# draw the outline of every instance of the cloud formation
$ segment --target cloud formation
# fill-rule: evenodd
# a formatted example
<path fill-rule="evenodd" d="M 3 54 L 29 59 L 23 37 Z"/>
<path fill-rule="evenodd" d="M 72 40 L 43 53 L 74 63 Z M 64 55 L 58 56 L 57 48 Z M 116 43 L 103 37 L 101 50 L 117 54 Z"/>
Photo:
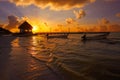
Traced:
<path fill-rule="evenodd" d="M 74 8 L 79 8 L 84 6 L 90 3 L 92 3 L 96 1 L 94 0 L 10 0 L 10 2 L 14 3 L 18 6 L 28 6 L 33 4 L 34 5 L 43 9 L 48 7 L 52 10 L 68 10 Z"/>
<path fill-rule="evenodd" d="M 111 24 L 109 27 L 109 31 L 114 32 L 120 32 L 120 25 L 118 24 Z"/>
<path fill-rule="evenodd" d="M 99 29 L 99 31 L 104 31 L 102 32 L 106 31 L 115 32 L 120 32 L 120 25 L 119 24 L 115 24 L 114 22 L 114 24 L 109 21 L 108 19 L 104 18 L 103 17 L 100 21 L 100 24 L 98 25 Z"/>
<path fill-rule="evenodd" d="M 76 11 L 74 11 L 74 13 L 77 19 L 80 19 L 86 15 L 85 11 L 81 9 L 82 10 Z"/>
<path fill-rule="evenodd" d="M 71 18 L 67 18 L 66 21 L 67 24 L 71 24 L 75 22 L 75 20 Z"/>
<path fill-rule="evenodd" d="M 8 21 L 10 22 L 4 27 L 7 29 L 11 29 L 15 28 L 20 24 L 19 19 L 17 16 L 11 15 L 12 16 L 8 16 Z"/>
<path fill-rule="evenodd" d="M 47 28 L 48 26 L 47 22 L 44 22 L 44 24 Z"/>
<path fill-rule="evenodd" d="M 102 32 L 106 31 L 109 31 L 108 26 L 109 28 L 110 22 L 108 19 L 104 18 L 103 17 L 100 21 L 99 26 L 98 24 L 100 31 L 104 31 Z"/>
<path fill-rule="evenodd" d="M 1 24 L 0 23 L 0 27 L 3 27 L 5 25 Z"/>
<path fill-rule="evenodd" d="M 109 24 L 111 22 L 105 18 L 102 18 L 101 21 L 102 24 L 105 25 Z"/>
<path fill-rule="evenodd" d="M 118 13 L 117 12 L 116 17 L 119 17 L 120 19 L 120 13 Z"/>

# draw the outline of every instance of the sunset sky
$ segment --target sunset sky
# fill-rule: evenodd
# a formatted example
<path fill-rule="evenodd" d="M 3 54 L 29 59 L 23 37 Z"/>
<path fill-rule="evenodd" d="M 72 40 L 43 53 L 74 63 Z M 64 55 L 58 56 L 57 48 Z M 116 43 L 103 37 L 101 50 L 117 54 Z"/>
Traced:
<path fill-rule="evenodd" d="M 120 31 L 120 0 L 0 0 L 0 26 L 10 30 L 14 32 L 18 31 L 17 28 L 23 21 L 27 20 L 34 28 L 33 28 L 35 32 L 44 31 L 67 31 L 68 27 L 72 28 L 71 29 L 71 31 Z"/>

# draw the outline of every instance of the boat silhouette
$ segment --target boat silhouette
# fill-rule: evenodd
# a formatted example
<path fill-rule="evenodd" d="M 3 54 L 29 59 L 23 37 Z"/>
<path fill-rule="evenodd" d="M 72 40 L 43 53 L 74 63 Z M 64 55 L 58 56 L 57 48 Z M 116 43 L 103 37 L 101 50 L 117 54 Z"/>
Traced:
<path fill-rule="evenodd" d="M 111 32 L 106 32 L 98 35 L 97 33 L 95 36 L 88 36 L 85 34 L 81 37 L 83 41 L 84 40 L 97 40 L 106 39 L 110 33 Z"/>

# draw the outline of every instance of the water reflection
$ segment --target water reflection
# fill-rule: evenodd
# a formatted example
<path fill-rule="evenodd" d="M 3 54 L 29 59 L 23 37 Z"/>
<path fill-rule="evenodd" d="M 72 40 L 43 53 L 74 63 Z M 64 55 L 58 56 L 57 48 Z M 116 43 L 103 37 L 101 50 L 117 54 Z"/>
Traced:
<path fill-rule="evenodd" d="M 19 42 L 19 38 L 18 37 L 11 42 L 12 47 L 20 47 Z"/>
<path fill-rule="evenodd" d="M 17 76 L 21 80 L 29 80 L 33 79 L 38 80 L 48 80 L 49 78 L 45 78 L 49 76 L 54 74 L 50 72 L 49 71 L 48 67 L 55 72 L 59 72 L 66 77 L 67 75 L 67 77 L 71 76 L 70 79 L 69 80 L 83 80 L 84 77 L 87 80 L 92 80 L 94 79 L 101 80 L 102 78 L 106 80 L 110 77 L 118 79 L 120 77 L 115 77 L 120 74 L 119 73 L 120 69 L 119 68 L 119 62 L 120 60 L 119 55 L 120 51 L 119 49 L 120 45 L 111 45 L 99 42 L 100 41 L 89 41 L 85 44 L 82 42 L 79 35 L 75 36 L 76 35 L 71 36 L 70 34 L 69 39 L 51 39 L 47 40 L 43 37 L 39 36 L 23 37 L 19 37 L 15 39 L 12 43 L 11 61 L 12 67 L 11 73 L 15 73 L 11 75 L 13 76 Z M 11 80 L 19 80 L 17 79 L 13 77 Z M 50 78 L 51 80 L 55 80 L 57 79 Z M 116 76 L 111 76 L 112 74 Z M 109 77 L 107 77 L 103 76 L 105 75 Z M 71 77 L 75 78 L 73 79 Z M 46 66 L 47 63 L 47 68 Z M 110 65 L 110 69 L 109 67 Z"/>
<path fill-rule="evenodd" d="M 9 80 L 9 64 L 10 52 L 12 51 L 12 47 L 11 42 L 17 37 L 7 36 L 0 36 L 0 79 L 3 80 Z"/>
<path fill-rule="evenodd" d="M 45 44 L 46 46 L 46 42 L 45 38 L 44 38 L 40 36 L 35 36 L 37 37 L 32 36 L 30 37 L 19 37 L 15 39 L 12 43 L 11 61 L 11 71 L 10 69 L 11 73 L 10 71 L 12 78 L 11 76 L 11 80 L 30 80 L 39 78 L 44 77 L 46 77 L 42 75 L 46 74 L 45 72 L 47 71 L 47 75 L 48 73 L 49 75 L 46 76 L 53 75 L 53 74 L 49 74 L 49 73 L 47 69 L 48 69 L 45 64 L 44 62 L 40 62 L 38 61 L 34 58 L 32 56 L 39 54 L 40 54 L 42 55 L 37 57 L 41 57 L 41 59 L 45 60 L 48 58 L 44 55 L 47 55 L 48 52 L 45 50 L 47 50 Z M 46 80 L 48 80 L 47 78 Z"/>

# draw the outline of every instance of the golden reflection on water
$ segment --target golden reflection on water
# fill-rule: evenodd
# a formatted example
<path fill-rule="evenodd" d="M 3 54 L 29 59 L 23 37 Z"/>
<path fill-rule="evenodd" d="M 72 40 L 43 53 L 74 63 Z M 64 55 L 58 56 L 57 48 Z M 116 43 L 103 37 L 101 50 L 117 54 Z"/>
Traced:
<path fill-rule="evenodd" d="M 88 42 L 85 45 L 79 42 L 79 40 L 75 39 L 71 40 L 68 44 L 66 39 L 66 41 L 64 40 L 62 40 L 64 41 L 56 39 L 47 40 L 43 37 L 38 36 L 34 36 L 30 37 L 26 37 L 22 38 L 20 37 L 15 39 L 12 43 L 14 52 L 12 53 L 15 54 L 17 53 L 21 55 L 14 55 L 12 56 L 17 56 L 18 60 L 21 60 L 21 58 L 23 59 L 24 63 L 18 63 L 20 64 L 24 64 L 26 67 L 26 72 L 30 73 L 32 72 L 34 74 L 28 76 L 29 78 L 29 80 L 31 80 L 36 76 L 40 76 L 41 73 L 42 75 L 42 70 L 45 70 L 45 66 L 43 66 L 43 63 L 47 61 L 48 61 L 56 65 L 55 67 L 57 67 L 62 64 L 63 64 L 63 68 L 62 70 L 62 66 L 60 67 L 62 71 L 63 69 L 64 71 L 64 66 L 68 71 L 68 72 L 72 71 L 80 73 L 80 74 L 84 72 L 83 76 L 84 75 L 89 75 L 92 77 L 96 77 L 95 75 L 91 76 L 91 72 L 93 74 L 99 75 L 100 72 L 100 74 L 101 78 L 102 76 L 104 77 L 102 73 L 104 73 L 105 70 L 109 72 L 109 66 L 110 64 L 111 68 L 116 68 L 116 70 L 118 70 L 120 69 L 115 66 L 119 63 L 116 62 L 119 62 L 119 58 L 115 58 L 117 57 L 117 53 L 113 55 L 113 54 L 106 54 L 106 52 L 107 51 L 110 53 L 113 51 L 119 52 L 119 47 L 115 45 L 111 45 L 110 47 L 105 48 L 107 49 L 103 49 L 104 47 L 109 45 L 111 44 L 102 44 L 98 42 Z M 27 56 L 30 54 L 35 55 L 35 58 L 37 58 L 41 60 L 40 62 L 37 63 L 31 56 Z M 111 47 L 112 46 L 117 48 L 116 50 L 112 48 Z M 104 74 L 109 76 L 110 73 L 106 73 Z M 20 47 L 18 48 L 16 49 L 15 47 Z M 40 64 L 41 62 L 42 61 L 43 61 L 42 64 Z M 95 71 L 95 70 L 99 72 L 93 72 Z M 80 71 L 79 68 L 79 67 L 81 67 Z M 16 50 L 18 49 L 18 53 Z M 105 51 L 105 52 L 102 50 L 107 50 Z M 28 80 L 28 79 L 24 79 L 24 80 Z M 65 54 L 68 53 L 70 54 Z M 97 66 L 101 66 L 99 67 Z M 108 67 L 108 71 L 107 69 Z M 98 45 L 100 46 L 97 46 Z M 102 66 L 102 69 L 101 67 Z"/>
<path fill-rule="evenodd" d="M 44 37 L 30 36 L 32 37 L 18 37 L 14 40 L 11 42 L 12 47 L 11 58 L 12 63 L 14 63 L 13 66 L 17 68 L 14 69 L 18 69 L 20 72 L 15 74 L 22 76 L 23 79 L 24 77 L 24 80 L 29 80 L 27 79 L 31 80 L 37 76 L 39 76 L 43 73 L 40 71 L 46 70 L 46 67 L 42 64 L 39 63 L 41 62 L 37 62 L 36 59 L 35 59 L 30 55 L 35 55 L 39 53 L 41 53 L 39 52 L 43 49 L 39 46 L 45 43 L 46 42 Z M 23 75 L 25 74 L 23 73 L 29 73 L 27 74 Z M 43 52 L 42 54 L 44 54 Z M 17 65 L 14 65 L 15 64 Z"/>
<path fill-rule="evenodd" d="M 20 47 L 19 42 L 19 38 L 14 39 L 11 43 L 12 47 Z"/>
<path fill-rule="evenodd" d="M 40 37 L 39 35 L 39 37 L 33 36 L 32 39 L 31 45 L 33 45 L 28 47 L 30 54 L 34 55 L 38 53 L 40 51 L 42 51 L 41 47 L 45 41 L 45 38 L 44 37 Z"/>
<path fill-rule="evenodd" d="M 29 46 L 29 53 L 33 55 L 31 56 L 35 56 L 33 57 L 40 60 L 40 61 L 47 62 L 50 58 L 50 53 L 52 53 L 56 45 L 55 45 L 47 40 L 46 39 L 45 37 L 38 36 L 32 37 L 32 44 L 31 42 L 32 46 Z"/>
<path fill-rule="evenodd" d="M 37 68 L 39 67 L 35 65 L 35 61 L 31 59 L 28 64 L 27 68 L 27 72 L 31 72 L 31 71 L 39 69 Z"/>

